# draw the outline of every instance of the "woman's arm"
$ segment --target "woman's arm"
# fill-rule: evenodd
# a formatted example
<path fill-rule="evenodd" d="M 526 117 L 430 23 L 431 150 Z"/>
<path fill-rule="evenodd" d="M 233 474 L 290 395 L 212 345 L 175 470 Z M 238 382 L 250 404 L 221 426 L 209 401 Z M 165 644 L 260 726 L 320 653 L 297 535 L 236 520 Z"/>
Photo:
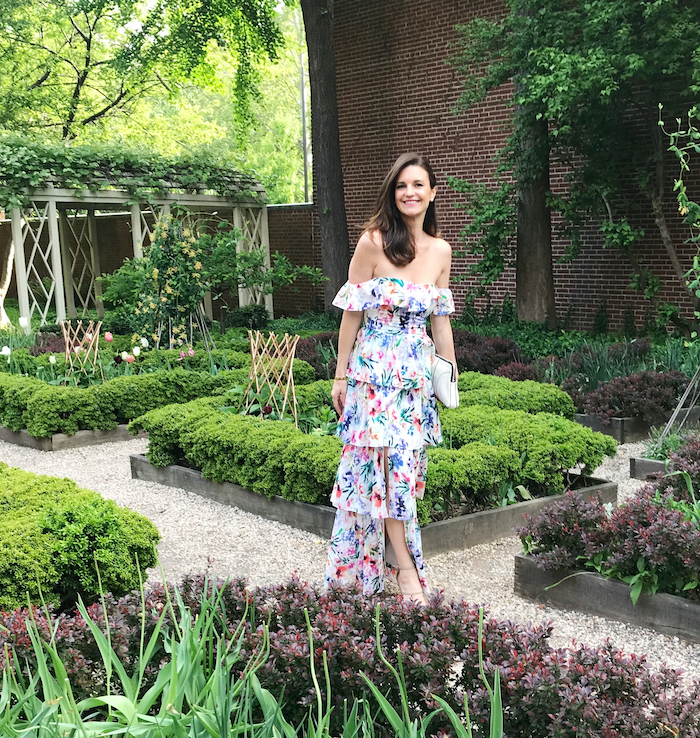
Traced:
<path fill-rule="evenodd" d="M 448 315 L 432 315 L 430 316 L 433 341 L 435 345 L 436 352 L 440 355 L 456 364 L 455 352 L 454 348 L 453 337 L 450 319 Z"/>
<path fill-rule="evenodd" d="M 431 315 L 430 317 L 432 334 L 436 352 L 440 355 L 456 364 L 454 345 L 450 318 L 446 315 Z M 439 243 L 441 259 L 443 263 L 443 268 L 435 286 L 441 288 L 448 288 L 449 284 L 451 268 L 451 246 L 441 238 Z"/>
<path fill-rule="evenodd" d="M 359 330 L 363 315 L 363 311 L 344 311 L 339 332 L 337 367 L 333 386 L 331 394 L 336 411 L 340 417 L 343 412 L 347 390 L 347 375 L 349 358 Z M 381 249 L 381 241 L 376 234 L 364 233 L 359 240 L 350 264 L 348 280 L 356 284 L 372 279 L 378 259 L 378 249 Z"/>

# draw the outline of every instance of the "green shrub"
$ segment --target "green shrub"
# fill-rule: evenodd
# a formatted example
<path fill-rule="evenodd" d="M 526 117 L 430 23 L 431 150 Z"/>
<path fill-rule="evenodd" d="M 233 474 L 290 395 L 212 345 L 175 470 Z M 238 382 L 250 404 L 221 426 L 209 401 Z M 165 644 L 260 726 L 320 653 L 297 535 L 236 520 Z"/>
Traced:
<path fill-rule="evenodd" d="M 584 474 L 588 474 L 600 464 L 605 456 L 616 454 L 616 442 L 610 437 L 593 431 L 565 418 L 547 413 L 529 414 L 523 411 L 503 410 L 490 406 L 475 405 L 453 409 L 442 409 L 441 414 L 443 436 L 456 448 L 476 441 L 507 447 L 522 456 L 522 483 L 532 482 L 541 485 L 552 495 L 563 491 L 563 472 L 580 465 Z"/>
<path fill-rule="evenodd" d="M 93 492 L 79 488 L 72 480 L 37 475 L 0 463 L 0 609 L 12 609 L 26 604 L 28 595 L 32 602 L 40 602 L 40 591 L 46 600 L 57 605 L 75 602 L 78 595 L 88 602 L 96 600 L 99 590 L 95 561 L 98 566 L 104 589 L 115 594 L 125 594 L 139 587 L 139 576 L 156 563 L 154 545 L 159 541 L 159 534 L 151 522 L 137 513 L 123 508 Z"/>
<path fill-rule="evenodd" d="M 459 375 L 458 386 L 460 393 L 460 402 L 461 406 L 478 405 L 488 405 L 511 410 L 522 410 L 529 413 L 547 412 L 573 419 L 575 411 L 574 403 L 569 395 L 555 386 L 528 380 L 516 382 L 507 378 L 473 372 L 466 372 Z"/>
<path fill-rule="evenodd" d="M 184 405 L 171 405 L 151 412 L 132 422 L 129 427 L 134 432 L 142 428 L 149 433 L 148 459 L 156 466 L 166 466 L 182 459 L 202 472 L 204 477 L 219 482 L 228 481 L 269 497 L 280 495 L 288 499 L 327 504 L 340 458 L 341 441 L 334 437 L 303 434 L 291 423 L 221 412 L 218 408 L 224 399 L 209 398 Z M 615 454 L 614 440 L 559 416 L 502 410 L 493 407 L 473 406 L 442 412 L 445 437 L 452 440 L 453 448 L 430 448 L 426 499 L 418 507 L 423 523 L 439 500 L 467 498 L 476 506 L 485 506 L 488 498 L 502 482 L 534 484 L 533 493 L 554 494 L 564 489 L 564 471 L 581 464 L 585 473 L 599 465 L 605 454 Z M 315 384 L 303 389 L 301 403 L 313 401 Z"/>
<path fill-rule="evenodd" d="M 99 385 L 83 388 L 50 385 L 40 380 L 19 375 L 0 374 L 0 423 L 16 431 L 25 428 L 33 437 L 46 437 L 58 432 L 71 435 L 78 431 L 91 429 L 110 430 L 119 424 L 128 422 L 153 409 L 173 403 L 185 403 L 197 398 L 212 395 L 220 395 L 236 385 L 247 385 L 250 370 L 245 367 L 221 372 L 215 375 L 205 372 L 190 371 L 180 367 L 170 370 L 160 370 L 144 374 L 120 376 Z M 295 381 L 301 384 L 313 381 L 314 373 L 311 366 L 298 360 L 294 365 Z M 239 355 L 234 354 L 235 363 L 243 363 Z"/>

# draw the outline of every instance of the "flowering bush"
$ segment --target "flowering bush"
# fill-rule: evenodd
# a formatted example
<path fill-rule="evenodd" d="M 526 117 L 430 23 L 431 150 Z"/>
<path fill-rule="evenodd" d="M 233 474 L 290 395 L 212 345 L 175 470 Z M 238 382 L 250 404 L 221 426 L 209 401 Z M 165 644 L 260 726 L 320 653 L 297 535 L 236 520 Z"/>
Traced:
<path fill-rule="evenodd" d="M 257 672 L 261 685 L 277 697 L 284 693 L 285 716 L 293 725 L 302 723 L 315 696 L 309 665 L 309 640 L 304 613 L 308 610 L 314 641 L 316 670 L 323 674 L 323 651 L 327 658 L 332 713 L 330 734 L 341 735 L 345 703 L 351 706 L 354 699 L 367 699 L 374 715 L 376 704 L 359 672 L 364 672 L 393 705 L 399 704 L 399 687 L 384 663 L 378 658 L 374 614 L 378 602 L 383 654 L 396 666 L 400 648 L 408 700 L 413 716 L 429 713 L 436 705 L 433 694 L 442 698 L 461 715 L 465 696 L 479 732 L 488 734 L 489 704 L 479 673 L 478 644 L 478 608 L 463 601 L 447 601 L 441 594 L 432 597 L 430 606 L 421 610 L 394 597 L 364 597 L 355 590 L 332 588 L 326 593 L 293 579 L 280 585 L 248 588 L 243 578 L 222 583 L 221 604 L 231 629 L 245 616 L 242 647 L 244 657 L 251 655 L 263 641 L 263 624 L 269 623 L 271 653 Z M 700 729 L 700 686 L 696 683 L 684 689 L 678 672 L 670 669 L 652 670 L 643 657 L 627 656 L 607 643 L 600 647 L 577 646 L 571 649 L 553 649 L 548 643 L 551 625 L 523 625 L 487 618 L 483 628 L 484 671 L 492 683 L 495 667 L 499 668 L 504 711 L 504 734 L 512 738 L 539 736 L 661 736 L 667 734 L 695 736 Z M 45 641 L 53 636 L 77 699 L 103 692 L 106 677 L 97 645 L 79 614 L 54 616 L 36 610 L 34 616 Z M 112 645 L 129 672 L 137 667 L 140 645 L 141 597 L 135 594 L 121 598 L 105 597 Z M 34 652 L 26 630 L 27 610 L 19 610 L 0 617 L 0 665 L 4 665 L 5 645 L 12 649 L 16 668 L 34 668 Z M 146 644 L 161 613 L 167 630 L 173 622 L 163 586 L 156 586 L 144 594 Z M 205 590 L 212 586 L 203 576 L 187 576 L 178 587 L 184 602 L 196 616 Z M 159 640 L 143 685 L 144 691 L 151 686 L 161 665 L 170 657 Z M 101 604 L 94 604 L 88 612 L 97 623 L 105 623 Z M 447 727 L 442 715 L 430 726 L 436 733 Z M 378 716 L 378 730 L 389 731 Z M 321 687 L 325 701 L 326 682 L 321 678 Z"/>
<path fill-rule="evenodd" d="M 134 312 L 142 322 L 141 334 L 160 345 L 162 329 L 166 329 L 165 341 L 171 348 L 179 340 L 185 342 L 191 333 L 192 315 L 198 314 L 207 286 L 203 276 L 202 252 L 194 235 L 182 222 L 169 216 L 161 216 L 155 224 L 152 235 L 152 241 L 144 256 L 145 262 L 143 266 L 145 281 L 141 286 L 142 292 Z"/>
<path fill-rule="evenodd" d="M 585 395 L 583 402 L 583 408 L 585 412 L 598 417 L 608 424 L 613 417 L 640 417 L 651 423 L 658 422 L 676 406 L 680 395 L 688 384 L 688 379 L 682 372 L 674 371 L 661 373 L 645 371 L 638 374 L 613 379 L 603 384 L 596 390 Z"/>

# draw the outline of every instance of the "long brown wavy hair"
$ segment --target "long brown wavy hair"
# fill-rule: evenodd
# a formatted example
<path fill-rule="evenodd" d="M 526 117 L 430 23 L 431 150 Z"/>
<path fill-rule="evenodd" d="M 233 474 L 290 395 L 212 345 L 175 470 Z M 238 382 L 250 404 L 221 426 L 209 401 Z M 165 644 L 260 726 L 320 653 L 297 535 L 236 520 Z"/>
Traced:
<path fill-rule="evenodd" d="M 374 213 L 364 226 L 365 231 L 379 230 L 382 235 L 384 251 L 390 262 L 397 266 L 405 266 L 415 259 L 415 244 L 412 236 L 398 209 L 395 199 L 396 183 L 402 170 L 408 166 L 417 165 L 427 172 L 431 188 L 436 187 L 436 176 L 427 158 L 415 153 L 405 153 L 396 160 L 387 174 L 381 186 L 374 208 Z M 432 236 L 439 235 L 434 203 L 431 202 L 426 212 L 423 227 L 424 232 Z"/>

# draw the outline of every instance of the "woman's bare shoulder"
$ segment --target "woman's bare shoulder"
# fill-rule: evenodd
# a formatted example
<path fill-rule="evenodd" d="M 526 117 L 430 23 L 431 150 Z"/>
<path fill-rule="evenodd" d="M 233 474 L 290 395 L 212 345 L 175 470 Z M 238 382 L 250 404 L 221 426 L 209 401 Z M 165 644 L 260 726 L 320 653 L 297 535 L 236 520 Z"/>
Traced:
<path fill-rule="evenodd" d="M 373 276 L 375 268 L 383 251 L 381 235 L 378 231 L 365 231 L 359 239 L 350 263 L 349 278 L 351 282 L 359 283 L 371 279 Z"/>

